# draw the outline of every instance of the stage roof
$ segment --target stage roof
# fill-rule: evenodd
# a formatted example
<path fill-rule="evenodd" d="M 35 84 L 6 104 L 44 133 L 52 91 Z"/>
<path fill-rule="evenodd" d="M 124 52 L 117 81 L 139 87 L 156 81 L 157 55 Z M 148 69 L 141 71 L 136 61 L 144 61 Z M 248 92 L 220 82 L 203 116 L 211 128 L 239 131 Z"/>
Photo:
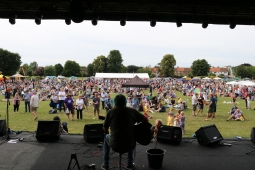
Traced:
<path fill-rule="evenodd" d="M 149 79 L 149 77 L 148 73 L 96 73 L 95 77 L 96 79 L 101 78 L 135 78 L 133 77 L 137 76 L 142 79 Z"/>
<path fill-rule="evenodd" d="M 198 23 L 207 22 L 210 24 L 223 24 L 228 25 L 230 22 L 239 25 L 255 25 L 255 1 L 251 0 L 81 0 L 81 5 L 78 5 L 84 13 L 83 20 L 93 20 L 118 21 L 122 20 L 131 21 L 151 21 L 151 20 L 159 22 L 174 22 L 179 21 L 183 23 Z M 78 10 L 70 10 L 70 0 L 0 0 L 0 18 L 7 19 L 11 18 L 22 19 L 35 19 L 42 15 L 42 20 L 61 20 L 70 19 L 72 13 L 73 17 Z"/>

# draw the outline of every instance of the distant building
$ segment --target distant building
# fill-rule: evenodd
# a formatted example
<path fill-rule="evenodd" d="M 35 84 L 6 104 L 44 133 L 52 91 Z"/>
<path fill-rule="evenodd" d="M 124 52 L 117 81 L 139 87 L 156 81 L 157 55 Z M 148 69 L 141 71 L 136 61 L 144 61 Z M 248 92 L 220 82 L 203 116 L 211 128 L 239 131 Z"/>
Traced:
<path fill-rule="evenodd" d="M 174 68 L 174 74 L 177 76 L 185 76 L 189 74 L 189 72 L 190 74 L 192 70 L 190 69 L 192 68 L 184 67 L 178 67 Z"/>
<path fill-rule="evenodd" d="M 212 73 L 216 75 L 217 76 L 219 76 L 221 74 L 225 75 L 226 77 L 228 74 L 229 69 L 226 67 L 221 68 L 219 67 L 211 67 L 210 69 L 210 73 Z"/>

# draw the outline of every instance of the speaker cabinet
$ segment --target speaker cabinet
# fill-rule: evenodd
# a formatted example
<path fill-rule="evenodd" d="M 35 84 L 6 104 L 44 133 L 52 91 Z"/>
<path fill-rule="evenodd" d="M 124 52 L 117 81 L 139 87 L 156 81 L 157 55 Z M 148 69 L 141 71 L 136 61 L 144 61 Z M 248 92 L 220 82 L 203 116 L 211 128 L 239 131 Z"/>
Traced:
<path fill-rule="evenodd" d="M 83 133 L 85 141 L 89 143 L 103 142 L 104 138 L 103 124 L 88 124 L 84 126 L 84 133 Z"/>
<path fill-rule="evenodd" d="M 7 132 L 6 125 L 6 120 L 0 120 L 0 137 L 6 135 L 6 130 Z"/>
<path fill-rule="evenodd" d="M 251 140 L 254 144 L 255 142 L 255 128 L 254 126 L 251 130 Z"/>
<path fill-rule="evenodd" d="M 60 121 L 38 121 L 38 124 L 36 134 L 36 138 L 38 141 L 47 142 L 55 141 L 59 140 L 61 132 L 60 123 Z"/>
<path fill-rule="evenodd" d="M 200 145 L 207 146 L 212 144 L 216 144 L 220 142 L 220 141 L 224 139 L 223 138 L 222 136 L 215 125 L 208 125 L 210 126 L 206 126 L 202 127 L 195 132 L 197 139 L 197 140 Z"/>
<path fill-rule="evenodd" d="M 182 138 L 182 131 L 180 127 L 178 127 L 162 125 L 161 127 L 160 125 L 157 136 L 157 140 L 160 142 L 164 142 L 168 143 L 179 144 L 181 142 Z"/>

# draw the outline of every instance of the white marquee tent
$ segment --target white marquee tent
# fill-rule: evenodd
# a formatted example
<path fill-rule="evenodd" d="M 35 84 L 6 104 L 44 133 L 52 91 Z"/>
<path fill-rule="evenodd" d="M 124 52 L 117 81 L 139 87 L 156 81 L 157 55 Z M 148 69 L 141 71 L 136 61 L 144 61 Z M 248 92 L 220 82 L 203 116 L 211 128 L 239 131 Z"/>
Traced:
<path fill-rule="evenodd" d="M 135 78 L 133 77 L 137 76 L 142 79 L 149 79 L 149 77 L 148 73 L 96 73 L 95 78 L 95 79 L 106 78 Z"/>

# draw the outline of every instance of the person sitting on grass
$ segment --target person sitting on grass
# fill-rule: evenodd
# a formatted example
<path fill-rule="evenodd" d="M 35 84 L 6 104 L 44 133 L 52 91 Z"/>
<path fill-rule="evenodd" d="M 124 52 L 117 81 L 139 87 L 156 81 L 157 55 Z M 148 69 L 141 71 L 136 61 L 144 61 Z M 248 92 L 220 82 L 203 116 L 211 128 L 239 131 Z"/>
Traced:
<path fill-rule="evenodd" d="M 234 114 L 231 115 L 227 120 L 227 121 L 231 119 L 238 121 L 244 121 L 245 119 L 243 114 L 241 110 L 239 109 L 237 109 Z"/>
<path fill-rule="evenodd" d="M 166 112 L 166 108 L 161 104 L 163 103 L 159 103 L 157 108 L 156 112 Z"/>
<path fill-rule="evenodd" d="M 238 108 L 236 105 L 236 102 L 232 108 L 231 108 L 230 112 L 227 113 L 233 115 Z"/>

